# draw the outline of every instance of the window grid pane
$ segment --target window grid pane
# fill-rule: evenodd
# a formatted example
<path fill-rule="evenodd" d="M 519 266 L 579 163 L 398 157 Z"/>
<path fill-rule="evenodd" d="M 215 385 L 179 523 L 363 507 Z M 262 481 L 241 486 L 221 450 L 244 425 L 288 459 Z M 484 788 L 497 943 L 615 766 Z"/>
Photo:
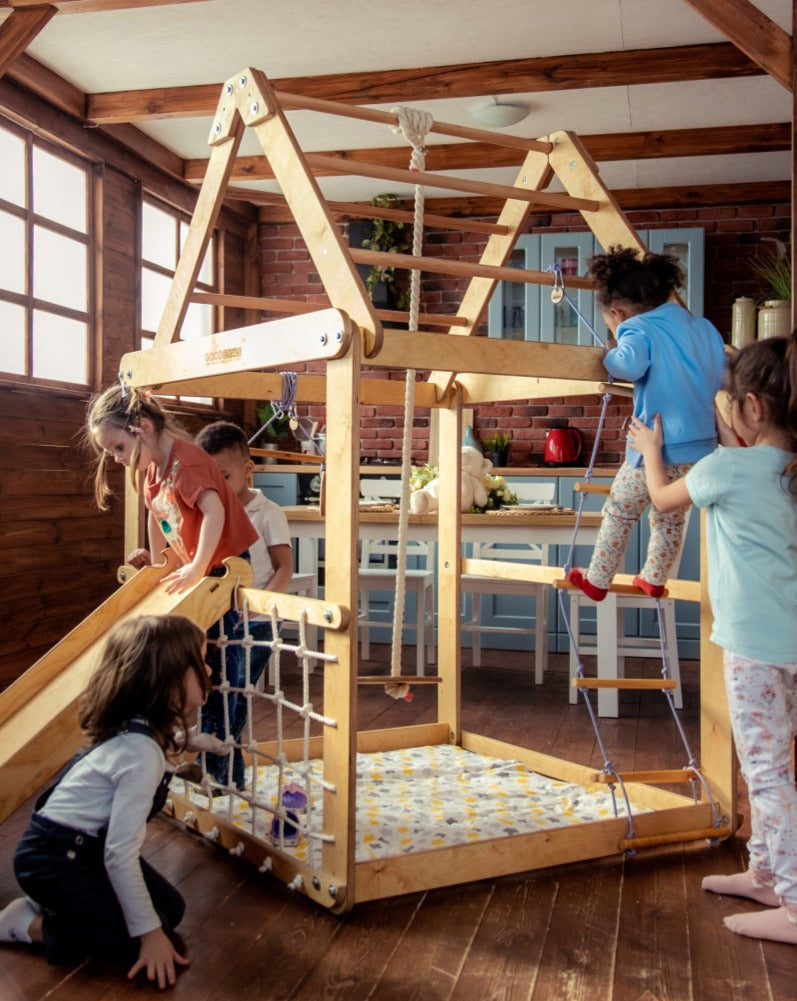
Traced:
<path fill-rule="evenodd" d="M 0 210 L 0 241 L 4 249 L 3 266 L 0 270 L 0 370 L 26 382 L 42 380 L 85 386 L 90 383 L 93 333 L 89 247 L 92 239 L 92 168 L 69 153 L 50 150 L 30 134 L 0 125 L 0 198 L 19 212 Z"/>

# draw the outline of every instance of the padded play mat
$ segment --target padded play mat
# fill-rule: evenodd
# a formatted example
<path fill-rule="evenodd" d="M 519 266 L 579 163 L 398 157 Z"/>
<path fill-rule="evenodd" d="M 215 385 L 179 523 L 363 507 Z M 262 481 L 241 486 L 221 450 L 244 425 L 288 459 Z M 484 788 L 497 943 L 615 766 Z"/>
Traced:
<path fill-rule="evenodd" d="M 488 757 L 450 744 L 357 754 L 356 814 L 358 862 L 612 818 L 616 815 L 611 791 L 603 784 L 586 787 L 536 774 L 517 761 Z M 178 778 L 173 779 L 173 788 L 204 809 L 209 809 L 262 840 L 271 840 L 273 813 L 255 803 L 276 806 L 280 770 L 276 765 L 259 765 L 254 785 L 239 795 L 217 795 L 209 799 L 202 787 Z M 316 759 L 283 767 L 282 785 L 295 781 L 309 791 L 307 812 L 298 815 L 300 834 L 298 844 L 284 849 L 314 868 L 321 868 L 321 832 L 322 760 Z M 617 794 L 617 815 L 626 815 L 624 798 Z M 247 769 L 247 779 L 251 782 L 252 768 Z"/>

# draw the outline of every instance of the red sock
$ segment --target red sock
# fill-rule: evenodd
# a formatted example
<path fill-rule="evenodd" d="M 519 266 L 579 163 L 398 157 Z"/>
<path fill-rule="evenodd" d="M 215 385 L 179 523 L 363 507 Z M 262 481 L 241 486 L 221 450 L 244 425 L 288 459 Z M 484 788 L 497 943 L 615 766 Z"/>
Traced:
<path fill-rule="evenodd" d="M 662 597 L 665 589 L 663 585 L 656 585 L 648 582 L 638 575 L 633 578 L 633 585 L 643 591 L 651 597 L 656 598 Z"/>
<path fill-rule="evenodd" d="M 592 584 L 582 572 L 582 571 L 576 568 L 572 568 L 567 575 L 567 580 L 581 590 L 587 596 L 594 601 L 602 601 L 605 597 L 607 593 L 607 589 L 598 587 Z"/>

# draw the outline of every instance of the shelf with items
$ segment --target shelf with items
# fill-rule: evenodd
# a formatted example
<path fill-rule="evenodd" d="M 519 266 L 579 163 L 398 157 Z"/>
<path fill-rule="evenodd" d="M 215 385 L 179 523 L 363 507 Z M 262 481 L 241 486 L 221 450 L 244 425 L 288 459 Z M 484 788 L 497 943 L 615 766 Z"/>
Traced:
<path fill-rule="evenodd" d="M 505 280 L 498 284 L 488 306 L 488 335 L 495 338 L 593 346 L 594 340 L 588 326 L 568 301 L 572 301 L 602 339 L 608 334 L 592 291 L 568 288 L 568 276 L 585 276 L 589 257 L 604 251 L 591 232 L 580 233 L 528 234 L 519 237 L 508 265 L 520 269 L 544 271 L 556 264 L 560 266 L 567 296 L 557 303 L 552 302 L 553 272 L 550 288 L 520 284 Z M 639 235 L 652 252 L 672 254 L 678 259 L 686 275 L 686 288 L 681 295 L 685 304 L 695 315 L 703 315 L 704 255 L 704 232 L 702 228 L 642 230 Z"/>

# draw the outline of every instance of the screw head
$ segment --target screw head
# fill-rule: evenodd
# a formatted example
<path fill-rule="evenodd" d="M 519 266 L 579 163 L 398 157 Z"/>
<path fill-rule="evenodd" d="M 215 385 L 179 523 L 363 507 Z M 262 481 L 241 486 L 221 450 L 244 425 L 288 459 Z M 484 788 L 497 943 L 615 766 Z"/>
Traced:
<path fill-rule="evenodd" d="M 331 883 L 328 888 L 328 892 L 330 896 L 334 899 L 337 895 L 337 888 Z"/>
<path fill-rule="evenodd" d="M 255 101 L 252 105 L 250 110 L 252 115 L 254 115 L 258 114 L 259 110 L 259 103 Z"/>
<path fill-rule="evenodd" d="M 322 345 L 326 345 L 328 341 L 328 337 L 326 333 L 323 333 L 320 338 L 320 342 Z"/>
<path fill-rule="evenodd" d="M 232 94 L 233 88 L 231 83 L 227 83 L 225 87 L 225 94 L 228 96 Z"/>
<path fill-rule="evenodd" d="M 219 135 L 221 131 L 221 123 L 219 122 L 215 122 L 213 128 L 214 134 Z"/>
<path fill-rule="evenodd" d="M 247 84 L 247 77 L 243 74 L 239 79 L 239 86 L 244 88 Z"/>
<path fill-rule="evenodd" d="M 320 880 L 318 876 L 313 876 L 312 880 L 312 884 L 314 889 L 319 890 L 320 888 Z"/>
<path fill-rule="evenodd" d="M 333 613 L 328 609 L 323 612 L 323 617 L 326 622 L 331 623 L 333 619 Z"/>

